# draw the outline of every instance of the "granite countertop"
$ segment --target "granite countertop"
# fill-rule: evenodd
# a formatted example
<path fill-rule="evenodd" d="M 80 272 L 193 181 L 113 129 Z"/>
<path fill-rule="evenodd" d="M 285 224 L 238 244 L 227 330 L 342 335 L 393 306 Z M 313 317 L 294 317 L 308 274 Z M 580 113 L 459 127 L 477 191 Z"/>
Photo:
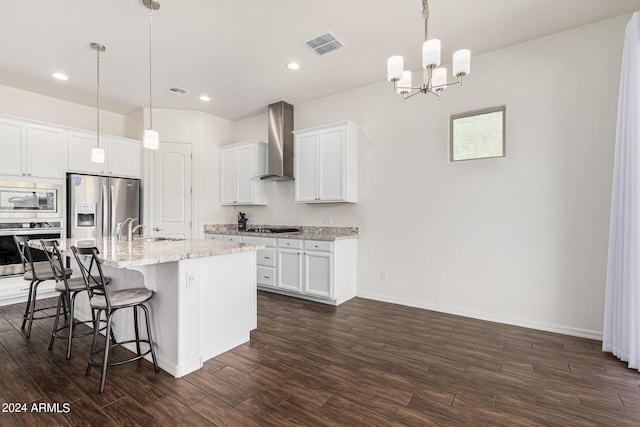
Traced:
<path fill-rule="evenodd" d="M 316 240 L 335 240 L 357 238 L 359 234 L 359 227 L 330 227 L 308 226 L 272 225 L 265 225 L 253 224 L 247 225 L 247 228 L 266 228 L 270 227 L 277 228 L 297 228 L 301 231 L 293 233 L 264 233 L 256 232 L 238 231 L 237 224 L 204 224 L 204 233 L 215 234 L 240 235 L 265 237 Z"/>
<path fill-rule="evenodd" d="M 80 247 L 97 247 L 100 253 L 100 258 L 104 265 L 116 268 L 122 268 L 147 265 L 230 254 L 264 249 L 264 245 L 248 244 L 195 239 L 173 240 L 147 241 L 143 239 L 135 239 L 130 242 L 113 238 L 99 238 L 95 239 L 59 239 L 59 247 L 61 251 L 70 251 L 70 247 L 74 245 Z M 40 241 L 32 240 L 28 245 L 41 249 Z"/>

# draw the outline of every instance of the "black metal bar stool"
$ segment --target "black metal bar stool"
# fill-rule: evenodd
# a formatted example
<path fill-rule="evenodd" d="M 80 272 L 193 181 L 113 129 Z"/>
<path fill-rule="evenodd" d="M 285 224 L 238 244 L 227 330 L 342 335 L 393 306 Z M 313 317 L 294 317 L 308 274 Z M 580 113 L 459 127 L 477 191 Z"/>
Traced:
<path fill-rule="evenodd" d="M 73 246 L 72 250 L 82 273 L 90 298 L 90 305 L 94 315 L 94 331 L 91 351 L 86 372 L 87 377 L 94 366 L 99 366 L 102 371 L 99 393 L 103 393 L 108 366 L 116 366 L 142 359 L 146 355 L 150 353 L 152 358 L 155 371 L 159 372 L 152 336 L 148 309 L 144 304 L 153 297 L 153 291 L 145 288 L 134 288 L 122 289 L 113 291 L 107 289 L 101 263 L 98 257 L 98 248 L 81 248 Z M 118 343 L 110 344 L 108 339 L 112 333 L 112 318 L 114 313 L 124 308 L 133 308 L 135 339 L 122 341 Z M 136 343 L 136 356 L 128 359 L 109 363 L 109 352 L 111 347 L 130 343 Z M 99 323 L 103 311 L 106 315 L 105 348 L 95 350 L 99 333 Z M 138 307 L 144 311 L 147 334 L 147 339 L 141 339 L 138 328 Z M 145 343 L 150 347 L 146 352 L 142 353 L 140 343 Z M 95 358 L 104 351 L 104 355 L 101 362 L 97 362 Z M 91 272 L 94 267 L 98 272 Z"/>
<path fill-rule="evenodd" d="M 92 320 L 86 321 L 75 321 L 75 299 L 78 294 L 87 290 L 86 284 L 83 276 L 72 278 L 65 275 L 64 258 L 59 250 L 58 244 L 56 240 L 47 240 L 41 239 L 41 244 L 49 261 L 54 277 L 56 281 L 55 290 L 59 292 L 55 321 L 53 327 L 48 349 L 52 350 L 56 338 L 67 339 L 67 350 L 66 359 L 69 360 L 71 356 L 72 344 L 72 339 L 87 336 L 94 333 L 92 330 L 81 332 L 74 331 L 74 328 L 79 325 L 85 325 L 88 323 L 95 324 L 94 311 L 91 311 L 92 316 Z M 60 315 L 69 313 L 69 321 L 65 324 L 59 327 Z M 110 278 L 105 277 L 106 284 L 110 283 Z M 66 303 L 67 310 L 64 309 Z"/>
<path fill-rule="evenodd" d="M 34 263 L 31 249 L 28 244 L 29 240 L 28 236 L 14 236 L 14 240 L 20 254 L 25 272 L 24 273 L 24 280 L 30 281 L 29 291 L 27 303 L 23 316 L 23 320 L 21 328 L 24 329 L 28 321 L 28 326 L 25 334 L 28 339 L 32 329 L 33 321 L 53 317 L 57 314 L 49 315 L 44 315 L 36 317 L 34 313 L 55 307 L 47 307 L 36 309 L 37 291 L 39 284 L 47 280 L 54 280 L 55 277 L 48 263 Z M 72 269 L 64 268 L 63 272 L 65 276 L 70 277 L 72 273 Z M 67 318 L 66 301 L 65 303 L 64 317 Z"/>

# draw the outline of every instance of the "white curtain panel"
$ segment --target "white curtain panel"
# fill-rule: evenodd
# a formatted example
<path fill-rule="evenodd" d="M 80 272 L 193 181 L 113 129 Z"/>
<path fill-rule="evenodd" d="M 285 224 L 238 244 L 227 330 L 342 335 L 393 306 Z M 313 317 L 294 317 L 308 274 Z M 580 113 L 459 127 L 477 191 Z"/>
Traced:
<path fill-rule="evenodd" d="M 620 359 L 628 363 L 629 368 L 640 370 L 640 179 L 640 12 L 636 12 L 627 25 L 626 30 L 622 61 L 617 126 L 611 212 L 605 303 L 605 312 L 603 338 L 603 350 L 612 353 Z"/>

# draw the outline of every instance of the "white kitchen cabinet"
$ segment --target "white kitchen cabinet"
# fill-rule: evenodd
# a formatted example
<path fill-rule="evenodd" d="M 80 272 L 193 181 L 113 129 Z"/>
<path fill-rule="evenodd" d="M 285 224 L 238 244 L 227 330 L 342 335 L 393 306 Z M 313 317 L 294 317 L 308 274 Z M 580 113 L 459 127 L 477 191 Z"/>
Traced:
<path fill-rule="evenodd" d="M 91 153 L 96 144 L 96 133 L 77 131 L 67 131 L 68 151 L 68 170 L 74 172 L 124 177 L 141 178 L 141 145 L 139 141 L 112 136 L 101 136 L 100 145 L 105 151 L 105 163 L 98 163 L 91 161 Z"/>
<path fill-rule="evenodd" d="M 321 241 L 312 241 L 306 240 L 303 255 L 304 276 L 303 281 L 303 291 L 305 294 L 332 299 L 334 297 L 333 286 L 333 250 L 331 242 Z"/>
<path fill-rule="evenodd" d="M 348 121 L 333 124 L 295 131 L 294 150 L 295 200 L 299 203 L 314 203 L 357 202 L 358 174 L 358 129 L 356 125 Z"/>
<path fill-rule="evenodd" d="M 243 236 L 243 243 L 252 244 L 260 244 L 265 246 L 265 248 L 256 252 L 257 264 L 257 285 L 263 287 L 274 288 L 276 285 L 276 239 L 265 237 Z"/>
<path fill-rule="evenodd" d="M 0 118 L 0 141 L 2 141 L 2 156 L 0 156 L 0 175 L 6 175 L 36 177 L 58 179 L 64 178 L 63 154 L 64 150 L 64 129 L 47 125 L 27 122 L 10 118 Z"/>
<path fill-rule="evenodd" d="M 205 239 L 224 241 L 234 241 L 243 243 L 264 245 L 265 249 L 259 250 L 256 255 L 257 285 L 259 289 L 333 305 L 338 305 L 356 296 L 357 284 L 357 239 L 319 240 L 298 239 L 240 235 L 225 235 L 205 233 Z"/>
<path fill-rule="evenodd" d="M 221 205 L 266 205 L 266 188 L 264 182 L 255 178 L 266 173 L 267 157 L 266 143 L 253 140 L 221 147 L 220 164 Z"/>
<path fill-rule="evenodd" d="M 108 173 L 113 176 L 124 177 L 140 178 L 142 174 L 142 149 L 140 141 L 120 137 L 110 136 L 106 136 L 106 160 L 108 167 Z"/>
<path fill-rule="evenodd" d="M 242 243 L 242 236 L 238 235 L 224 235 L 223 237 L 223 241 L 228 242 L 238 243 Z"/>
<path fill-rule="evenodd" d="M 302 254 L 302 241 L 289 239 L 279 239 L 278 243 L 277 258 L 277 278 L 276 287 L 283 290 L 290 291 L 298 293 L 302 292 L 303 269 Z"/>

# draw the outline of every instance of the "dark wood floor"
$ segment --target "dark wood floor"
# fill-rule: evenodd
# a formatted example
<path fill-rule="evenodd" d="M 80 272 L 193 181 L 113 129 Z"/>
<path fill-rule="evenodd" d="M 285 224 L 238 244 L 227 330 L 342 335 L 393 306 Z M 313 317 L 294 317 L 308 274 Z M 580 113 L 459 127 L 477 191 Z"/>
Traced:
<path fill-rule="evenodd" d="M 258 299 L 258 329 L 252 333 L 250 342 L 205 363 L 203 369 L 179 379 L 153 371 L 151 364 L 144 361 L 110 370 L 104 395 L 97 394 L 99 373 L 84 377 L 85 359 L 90 342 L 88 338 L 75 340 L 72 361 L 65 361 L 63 341 L 57 342 L 52 352 L 47 350 L 50 321 L 38 321 L 29 341 L 19 332 L 22 304 L 0 307 L 0 403 L 26 403 L 30 410 L 32 402 L 59 403 L 62 413 L 0 413 L 0 425 L 94 425 L 230 425 L 234 426 L 299 425 L 425 426 L 432 425 L 640 425 L 640 375 L 609 354 L 601 353 L 599 342 L 356 298 L 337 308 L 260 292 Z M 64 402 L 69 404 L 70 412 L 64 413 Z"/>

